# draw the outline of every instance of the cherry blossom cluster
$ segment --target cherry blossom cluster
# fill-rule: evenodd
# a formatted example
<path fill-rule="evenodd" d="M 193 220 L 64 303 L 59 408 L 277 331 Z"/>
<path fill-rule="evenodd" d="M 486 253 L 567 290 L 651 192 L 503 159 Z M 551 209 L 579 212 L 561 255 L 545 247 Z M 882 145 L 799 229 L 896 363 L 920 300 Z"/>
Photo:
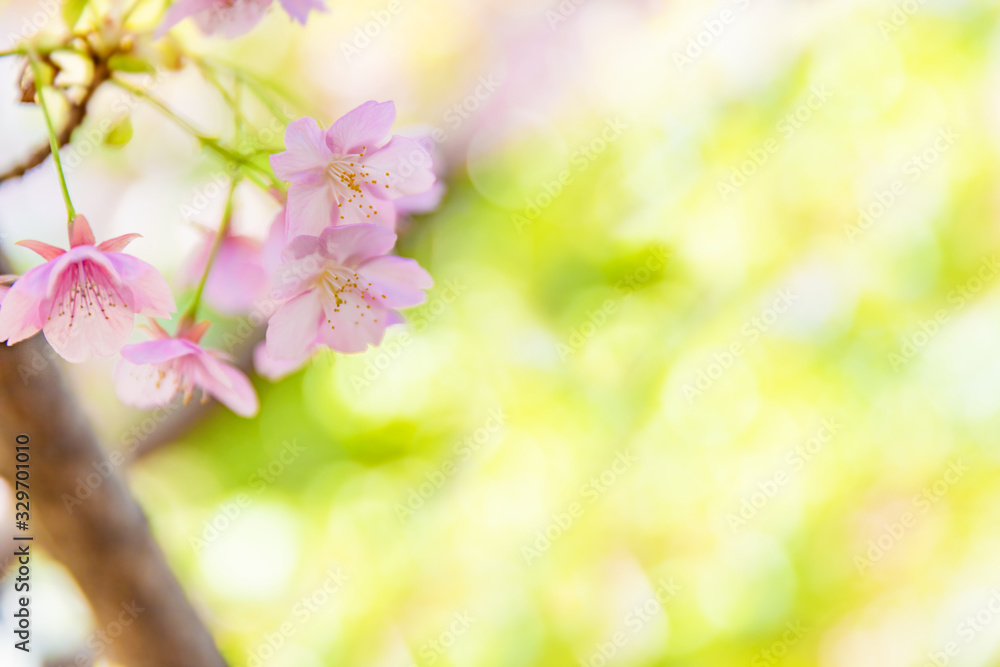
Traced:
<path fill-rule="evenodd" d="M 40 255 L 45 262 L 20 276 L 0 275 L 0 340 L 11 346 L 41 331 L 55 352 L 71 363 L 121 356 L 113 377 L 121 401 L 141 409 L 154 409 L 182 396 L 186 403 L 198 389 L 204 401 L 212 396 L 239 415 L 252 416 L 259 410 L 257 395 L 248 378 L 225 353 L 199 344 L 210 323 L 196 320 L 202 296 L 221 313 L 234 315 L 250 311 L 262 298 L 277 304 L 268 320 L 265 340 L 253 353 L 258 373 L 274 380 L 301 367 L 321 348 L 352 355 L 381 343 L 388 326 L 404 321 L 398 310 L 423 303 L 433 280 L 416 261 L 392 254 L 397 238 L 395 230 L 398 217 L 432 209 L 441 197 L 428 146 L 417 140 L 391 134 L 396 114 L 393 102 L 369 102 L 349 112 L 324 130 L 313 118 L 302 118 L 287 125 L 284 151 L 270 156 L 272 192 L 284 205 L 264 243 L 232 233 L 230 223 L 238 176 L 233 182 L 221 227 L 209 231 L 182 271 L 182 283 L 196 286 L 192 303 L 182 314 L 172 335 L 152 318 L 169 318 L 178 310 L 170 287 L 157 268 L 123 251 L 139 234 L 128 234 L 97 243 L 87 219 L 73 210 L 57 151 L 54 156 L 69 214 L 69 250 L 27 239 L 18 243 Z M 248 31 L 266 11 L 272 0 L 178 0 L 168 9 L 158 30 L 161 34 L 189 15 L 206 32 L 233 36 Z M 321 0 L 280 0 L 291 16 L 304 24 L 310 9 L 324 10 Z M 147 316 L 149 341 L 129 344 L 137 315 Z M 40 85 L 37 98 L 51 126 Z"/>

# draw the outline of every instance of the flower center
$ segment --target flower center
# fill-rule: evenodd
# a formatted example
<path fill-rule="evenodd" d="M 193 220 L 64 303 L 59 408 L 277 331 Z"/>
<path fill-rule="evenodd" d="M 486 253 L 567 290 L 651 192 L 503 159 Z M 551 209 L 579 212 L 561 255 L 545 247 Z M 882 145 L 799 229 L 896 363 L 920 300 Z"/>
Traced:
<path fill-rule="evenodd" d="M 109 309 L 119 307 L 129 308 L 116 289 L 105 276 L 103 271 L 93 269 L 88 262 L 73 264 L 67 271 L 56 307 L 59 318 L 69 314 L 69 327 L 72 327 L 75 319 L 78 315 L 87 318 L 99 315 L 110 321 Z"/>
<path fill-rule="evenodd" d="M 366 211 L 365 193 L 362 186 L 366 184 L 377 185 L 378 181 L 363 161 L 365 155 L 366 147 L 362 146 L 361 150 L 358 154 L 336 155 L 332 158 L 327 167 L 327 173 L 331 189 L 338 207 L 357 205 L 368 218 L 379 213 L 372 204 L 367 204 Z M 344 220 L 345 216 L 340 214 L 340 219 Z M 386 172 L 386 178 L 390 173 Z"/>
<path fill-rule="evenodd" d="M 385 299 L 385 295 L 377 295 L 371 292 L 372 283 L 366 281 L 357 273 L 343 267 L 329 266 L 317 278 L 326 314 L 332 329 L 336 329 L 336 324 L 333 320 L 337 313 L 347 324 L 356 317 L 364 319 L 372 304 L 378 303 L 380 298 Z M 360 323 L 360 319 L 354 321 L 355 325 Z M 379 319 L 373 319 L 377 323 Z"/>

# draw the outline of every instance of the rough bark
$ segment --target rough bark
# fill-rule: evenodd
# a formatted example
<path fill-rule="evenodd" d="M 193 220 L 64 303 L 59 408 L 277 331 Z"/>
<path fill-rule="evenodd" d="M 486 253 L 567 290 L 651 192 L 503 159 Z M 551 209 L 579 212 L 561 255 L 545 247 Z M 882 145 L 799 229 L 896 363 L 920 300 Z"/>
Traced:
<path fill-rule="evenodd" d="M 97 439 L 85 415 L 62 379 L 60 365 L 40 335 L 11 347 L 0 345 L 0 474 L 9 480 L 13 477 L 16 435 L 25 433 L 30 439 L 30 531 L 36 542 L 67 568 L 85 594 L 94 612 L 98 629 L 106 629 L 121 621 L 124 608 L 142 609 L 108 649 L 114 660 L 130 667 L 221 667 L 226 664 L 206 629 L 169 568 L 163 553 L 152 536 L 146 517 Z M 97 471 L 104 479 L 87 499 L 68 510 L 65 497 L 73 497 L 80 482 Z M 38 373 L 22 379 L 22 370 L 37 369 L 39 359 L 50 360 Z M 6 259 L 0 254 L 0 274 L 10 272 Z"/>

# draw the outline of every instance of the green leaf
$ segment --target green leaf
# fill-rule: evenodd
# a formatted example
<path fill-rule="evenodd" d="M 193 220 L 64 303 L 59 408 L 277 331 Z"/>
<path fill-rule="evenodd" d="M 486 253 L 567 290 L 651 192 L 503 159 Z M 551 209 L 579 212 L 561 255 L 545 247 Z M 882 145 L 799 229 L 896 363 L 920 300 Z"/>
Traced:
<path fill-rule="evenodd" d="M 89 0 L 65 0 L 62 9 L 63 18 L 67 26 L 70 30 L 74 29 L 79 21 L 82 14 L 87 5 Z"/>
<path fill-rule="evenodd" d="M 112 70 L 130 73 L 151 73 L 155 72 L 155 66 L 147 60 L 134 56 L 122 54 L 118 54 L 111 57 L 107 63 Z"/>
<path fill-rule="evenodd" d="M 114 147 L 123 147 L 130 141 L 133 135 L 133 128 L 130 117 L 126 116 L 123 120 L 115 124 L 109 131 L 105 138 L 105 144 Z"/>

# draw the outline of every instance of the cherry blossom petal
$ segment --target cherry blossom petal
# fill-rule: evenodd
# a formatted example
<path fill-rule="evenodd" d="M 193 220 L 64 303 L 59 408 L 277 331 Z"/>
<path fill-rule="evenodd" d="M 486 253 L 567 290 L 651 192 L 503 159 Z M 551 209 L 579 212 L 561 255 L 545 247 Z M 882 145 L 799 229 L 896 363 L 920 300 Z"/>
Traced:
<path fill-rule="evenodd" d="M 300 359 L 304 351 L 312 348 L 316 340 L 320 321 L 325 319 L 319 293 L 315 289 L 294 298 L 280 307 L 270 319 L 266 333 L 267 353 L 273 360 L 291 360 Z"/>
<path fill-rule="evenodd" d="M 200 12 L 209 10 L 213 5 L 215 0 L 178 0 L 171 4 L 164 17 L 154 34 L 154 38 L 159 39 L 164 35 L 173 27 L 181 21 Z"/>
<path fill-rule="evenodd" d="M 41 256 L 46 260 L 51 260 L 67 252 L 63 249 L 39 241 L 29 240 L 23 240 L 15 243 L 15 244 L 29 249 L 35 252 Z"/>
<path fill-rule="evenodd" d="M 292 19 L 303 25 L 306 23 L 310 10 L 315 10 L 321 12 L 326 12 L 326 6 L 322 0 L 279 0 L 282 6 Z"/>
<path fill-rule="evenodd" d="M 48 262 L 32 269 L 16 280 L 7 293 L 0 308 L 0 341 L 6 340 L 8 345 L 12 345 L 31 336 L 40 331 L 45 322 L 49 300 L 47 296 L 47 287 L 54 264 Z"/>
<path fill-rule="evenodd" d="M 43 328 L 46 339 L 55 351 L 66 360 L 75 363 L 86 361 L 91 357 L 109 358 L 115 355 L 126 343 L 132 331 L 134 323 L 134 314 L 116 287 L 102 269 L 90 262 L 83 262 L 64 274 L 58 290 L 58 298 L 52 300 L 48 316 Z"/>
<path fill-rule="evenodd" d="M 97 245 L 98 249 L 104 252 L 120 252 L 126 248 L 131 242 L 137 238 L 141 238 L 142 234 L 130 233 L 109 239 Z"/>
<path fill-rule="evenodd" d="M 253 417 L 259 411 L 259 404 L 256 392 L 246 375 L 234 367 L 218 360 L 205 351 L 201 351 L 192 369 L 194 383 L 238 415 L 246 417 Z"/>
<path fill-rule="evenodd" d="M 381 103 L 369 101 L 349 112 L 335 122 L 326 135 L 326 145 L 332 152 L 342 154 L 361 153 L 363 145 L 366 151 L 374 150 L 388 137 L 396 116 L 395 106 L 392 101 Z"/>
<path fill-rule="evenodd" d="M 395 230 L 397 217 L 395 207 L 392 201 L 381 199 L 381 195 L 374 191 L 376 186 L 366 185 L 361 186 L 367 197 L 361 199 L 362 204 L 346 203 L 337 209 L 334 222 L 338 225 L 361 224 L 375 224 L 391 231 Z"/>
<path fill-rule="evenodd" d="M 285 134 L 286 151 L 270 156 L 270 163 L 276 176 L 284 181 L 297 181 L 325 170 L 331 156 L 326 144 L 325 135 L 316 120 L 305 117 L 288 124 Z"/>
<path fill-rule="evenodd" d="M 183 356 L 196 353 L 198 349 L 196 345 L 186 340 L 171 338 L 143 342 L 124 346 L 121 350 L 121 357 L 137 365 L 150 364 L 161 364 L 167 361 Z"/>
<path fill-rule="evenodd" d="M 438 181 L 428 190 L 418 194 L 404 196 L 392 201 L 395 206 L 398 214 L 402 216 L 421 214 L 427 213 L 434 210 L 440 205 L 446 190 L 445 186 L 442 182 Z"/>
<path fill-rule="evenodd" d="M 329 300 L 325 303 L 325 311 L 328 322 L 320 326 L 322 341 L 334 350 L 347 354 L 359 353 L 367 350 L 368 345 L 377 345 L 381 343 L 386 329 L 391 322 L 388 316 L 390 311 L 377 304 L 368 303 L 356 292 L 345 291 L 339 295 L 339 301 Z"/>
<path fill-rule="evenodd" d="M 73 220 L 70 226 L 70 244 L 71 248 L 83 245 L 87 245 L 91 246 L 95 245 L 95 237 L 86 218 L 82 215 L 77 215 Z"/>
<path fill-rule="evenodd" d="M 272 276 L 270 296 L 274 299 L 287 299 L 298 295 L 310 288 L 316 277 L 324 269 L 324 258 L 317 253 L 307 254 L 297 258 L 290 254 L 286 262 L 278 267 Z M 301 244 L 310 242 L 314 244 L 319 241 L 314 237 L 298 237 L 293 243 L 297 242 Z"/>
<path fill-rule="evenodd" d="M 272 0 L 215 0 L 208 10 L 197 13 L 192 17 L 205 35 L 217 35 L 229 39 L 239 37 L 253 29 L 260 21 L 266 13 L 271 4 Z"/>
<path fill-rule="evenodd" d="M 289 187 L 286 220 L 286 234 L 290 239 L 300 235 L 318 236 L 326 228 L 333 224 L 333 217 L 337 208 L 333 191 L 327 182 L 322 181 L 314 182 L 292 182 Z"/>
<path fill-rule="evenodd" d="M 180 390 L 182 379 L 177 369 L 171 365 L 162 366 L 147 364 L 137 365 L 124 358 L 118 362 L 113 375 L 116 394 L 123 403 L 142 410 L 149 410 L 170 404 Z"/>
<path fill-rule="evenodd" d="M 284 378 L 298 370 L 307 362 L 315 351 L 311 349 L 304 349 L 299 358 L 288 360 L 275 360 L 267 352 L 267 346 L 265 342 L 261 342 L 254 349 L 253 354 L 254 368 L 258 374 L 272 381 L 277 381 Z"/>
<path fill-rule="evenodd" d="M 131 290 L 133 303 L 130 304 L 135 314 L 168 318 L 176 309 L 175 302 L 167 282 L 155 267 L 128 254 L 112 252 L 104 254 L 112 264 L 123 282 Z"/>
<path fill-rule="evenodd" d="M 211 269 L 205 288 L 205 298 L 223 314 L 235 314 L 247 311 L 264 292 L 268 283 L 268 275 L 263 265 L 261 243 L 251 238 L 228 234 L 223 240 Z M 184 282 L 190 285 L 197 284 L 203 274 L 215 240 L 215 232 L 207 234 L 202 248 L 193 258 L 186 268 Z"/>
<path fill-rule="evenodd" d="M 392 198 L 422 193 L 430 189 L 437 180 L 433 170 L 433 160 L 425 148 L 417 140 L 395 135 L 385 146 L 365 156 L 364 165 L 374 178 L 383 198 Z"/>
<path fill-rule="evenodd" d="M 380 302 L 390 308 L 410 307 L 424 303 L 426 299 L 426 289 L 433 287 L 433 280 L 428 272 L 412 259 L 393 256 L 381 256 L 369 260 L 359 266 L 357 271 L 372 284 L 368 291 L 386 298 Z"/>
<path fill-rule="evenodd" d="M 109 255 L 101 252 L 91 245 L 81 245 L 73 248 L 51 261 L 53 267 L 47 287 L 47 295 L 51 298 L 59 297 L 59 289 L 67 272 L 76 272 L 81 264 L 88 263 L 95 271 L 99 269 L 116 287 L 122 288 L 122 282 L 117 270 L 110 260 Z M 127 287 L 120 290 L 122 294 L 130 304 L 131 302 L 131 294 Z"/>
<path fill-rule="evenodd" d="M 396 234 L 380 226 L 369 224 L 356 224 L 329 228 L 323 231 L 320 237 L 325 255 L 343 266 L 353 268 L 368 259 L 385 254 L 391 250 L 396 241 Z"/>

